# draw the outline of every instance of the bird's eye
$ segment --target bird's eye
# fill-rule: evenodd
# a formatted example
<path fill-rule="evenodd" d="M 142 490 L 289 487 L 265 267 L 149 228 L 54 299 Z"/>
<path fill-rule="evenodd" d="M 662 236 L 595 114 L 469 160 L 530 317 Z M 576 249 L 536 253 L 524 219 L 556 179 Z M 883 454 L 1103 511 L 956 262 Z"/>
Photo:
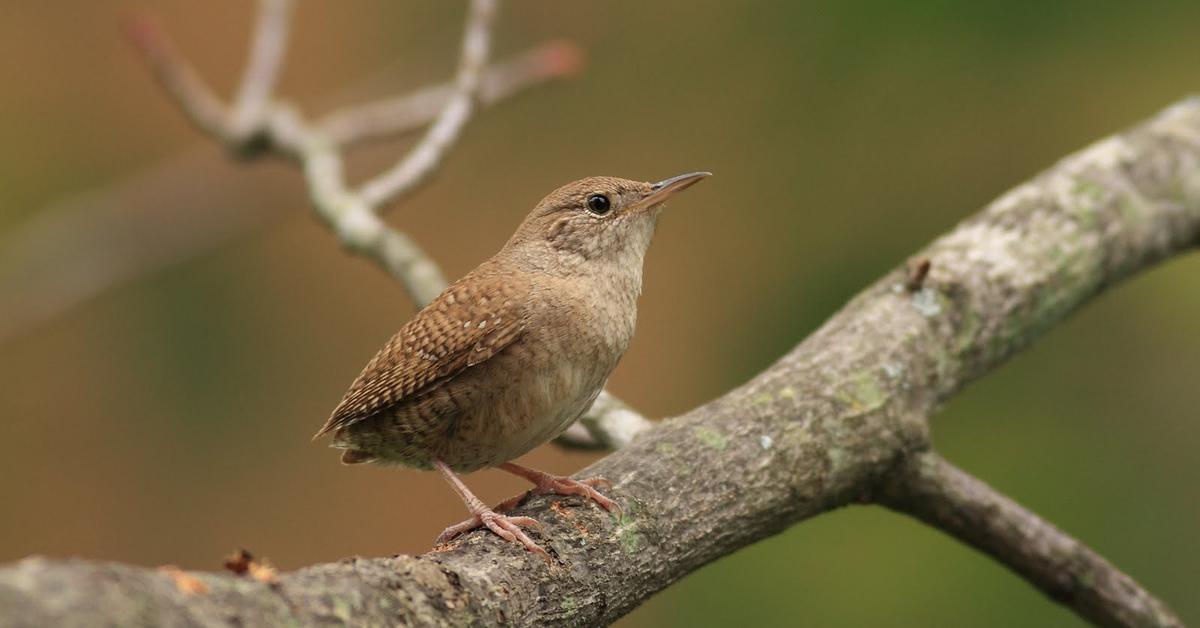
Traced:
<path fill-rule="evenodd" d="M 590 212 L 596 215 L 605 215 L 610 211 L 611 207 L 609 198 L 602 194 L 594 194 L 589 196 L 586 200 L 587 207 Z"/>

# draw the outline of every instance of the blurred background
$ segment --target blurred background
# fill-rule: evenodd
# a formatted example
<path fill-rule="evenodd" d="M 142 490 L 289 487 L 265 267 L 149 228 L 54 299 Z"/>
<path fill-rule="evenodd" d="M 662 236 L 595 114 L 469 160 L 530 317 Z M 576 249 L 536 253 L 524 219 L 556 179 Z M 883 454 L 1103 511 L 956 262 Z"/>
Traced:
<path fill-rule="evenodd" d="M 804 337 L 858 290 L 985 203 L 1073 150 L 1136 122 L 1200 88 L 1200 3 L 942 2 L 510 2 L 501 8 L 496 57 L 560 36 L 584 47 L 589 63 L 576 80 L 535 89 L 477 115 L 434 182 L 387 214 L 457 277 L 497 249 L 527 210 L 556 185 L 587 175 L 605 174 L 652 180 L 699 168 L 717 173 L 669 209 L 649 255 L 637 337 L 610 388 L 652 417 L 679 414 L 746 380 Z M 158 15 L 182 50 L 225 95 L 237 84 L 253 13 L 252 3 L 238 1 L 37 3 L 3 0 L 0 11 L 0 239 L 6 247 L 52 246 L 13 240 L 46 207 L 79 194 L 145 226 L 127 233 L 128 246 L 155 246 L 172 225 L 154 212 L 173 208 L 243 217 L 249 225 L 212 252 L 118 287 L 0 343 L 0 560 L 43 554 L 215 570 L 229 551 L 241 545 L 287 569 L 346 556 L 423 552 L 443 527 L 465 515 L 460 502 L 436 474 L 340 466 L 336 453 L 308 440 L 368 358 L 415 311 L 397 285 L 376 268 L 346 253 L 311 216 L 302 180 L 288 163 L 235 164 L 193 129 L 158 89 L 119 32 L 122 15 L 146 9 Z M 947 456 L 1098 550 L 1193 622 L 1200 622 L 1196 444 L 1200 438 L 1200 257 L 1169 262 L 1104 296 L 956 400 L 935 423 L 935 441 Z M 858 507 L 827 514 L 706 567 L 647 603 L 622 622 L 625 626 L 771 625 L 1077 625 L 1080 621 L 989 560 L 941 534 L 879 508 Z M 459 45 L 464 4 L 360 0 L 299 5 L 281 93 L 313 112 L 450 77 Z M 349 164 L 355 181 L 380 171 L 407 146 L 395 141 L 358 150 Z M 535 466 L 567 474 L 594 458 L 546 446 L 526 457 Z M 520 480 L 484 471 L 467 481 L 488 502 L 525 489 Z M 22 278 L 9 273 L 0 285 L 9 301 L 0 318 L 17 316 Z M 83 229 L 104 230 L 84 204 L 73 214 Z"/>

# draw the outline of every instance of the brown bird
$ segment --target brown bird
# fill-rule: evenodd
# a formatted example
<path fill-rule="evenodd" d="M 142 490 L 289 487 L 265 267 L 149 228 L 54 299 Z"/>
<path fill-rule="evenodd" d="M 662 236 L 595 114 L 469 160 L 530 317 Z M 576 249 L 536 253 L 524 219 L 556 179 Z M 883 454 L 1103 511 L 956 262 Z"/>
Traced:
<path fill-rule="evenodd" d="M 586 496 L 611 512 L 618 506 L 594 488 L 607 483 L 597 479 L 579 481 L 530 469 L 510 461 L 559 435 L 590 407 L 633 338 L 644 257 L 665 200 L 711 173 L 694 172 L 651 183 L 608 177 L 591 177 L 562 186 L 538 203 L 499 252 L 449 287 L 405 324 L 365 367 L 316 437 L 332 432 L 345 464 L 372 462 L 439 470 L 467 505 L 472 517 L 443 531 L 439 543 L 482 525 L 531 551 L 547 555 L 519 526 L 537 526 L 532 518 L 503 515 L 521 496 L 490 509 L 471 493 L 456 474 L 494 466 L 535 483 L 534 492 Z"/>

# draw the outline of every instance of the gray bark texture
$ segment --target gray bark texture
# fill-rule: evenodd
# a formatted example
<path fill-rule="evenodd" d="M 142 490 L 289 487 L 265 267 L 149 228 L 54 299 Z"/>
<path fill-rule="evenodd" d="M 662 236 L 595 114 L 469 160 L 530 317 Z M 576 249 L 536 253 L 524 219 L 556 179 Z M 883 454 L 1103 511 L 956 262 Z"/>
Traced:
<path fill-rule="evenodd" d="M 1102 625 L 1152 626 L 1181 624 L 1168 608 L 1094 553 L 1026 510 L 937 457 L 930 449 L 929 419 L 948 398 L 1028 344 L 1106 287 L 1148 266 L 1200 244 L 1200 98 L 1185 100 L 1130 131 L 1102 140 L 1006 194 L 913 257 L 929 262 L 926 275 L 913 277 L 908 266 L 898 268 L 856 297 L 828 322 L 754 379 L 714 401 L 662 422 L 578 475 L 607 477 L 624 513 L 615 517 L 578 498 L 530 497 L 516 511 L 543 521 L 544 531 L 534 538 L 553 554 L 552 565 L 486 532 L 474 532 L 420 557 L 353 558 L 282 574 L 275 584 L 225 574 L 193 573 L 205 590 L 181 585 L 177 572 L 72 560 L 29 559 L 0 568 L 0 615 L 6 625 L 214 626 L 219 625 L 592 625 L 612 622 L 675 581 L 713 560 L 814 516 L 850 503 L 879 503 L 914 516 L 984 551 L 1087 619 Z"/>

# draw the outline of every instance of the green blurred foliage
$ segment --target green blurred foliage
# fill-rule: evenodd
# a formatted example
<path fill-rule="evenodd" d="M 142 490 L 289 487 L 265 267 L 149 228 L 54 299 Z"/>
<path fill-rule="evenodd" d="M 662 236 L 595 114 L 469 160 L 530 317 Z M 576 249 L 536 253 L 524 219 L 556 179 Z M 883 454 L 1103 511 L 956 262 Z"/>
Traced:
<path fill-rule="evenodd" d="M 594 173 L 653 179 L 703 167 L 718 175 L 672 206 L 649 257 L 637 341 L 611 383 L 617 392 L 654 416 L 681 412 L 751 377 L 804 336 L 866 284 L 994 197 L 1079 147 L 1148 116 L 1200 85 L 1200 3 L 865 1 L 820 3 L 510 2 L 497 33 L 502 52 L 552 37 L 568 37 L 588 48 L 589 67 L 577 81 L 536 91 L 478 116 L 434 183 L 390 214 L 457 276 L 497 248 L 526 209 L 559 183 Z M 295 219 L 147 280 L 110 293 L 0 349 L 0 559 L 41 553 L 213 569 L 227 550 L 244 545 L 288 568 L 348 555 L 422 551 L 442 526 L 462 516 L 456 498 L 430 474 L 339 467 L 332 453 L 307 441 L 364 361 L 413 310 L 393 283 L 348 255 L 308 216 L 299 177 L 264 178 Z M 949 405 L 935 423 L 935 441 L 947 456 L 1088 543 L 1173 605 L 1187 621 L 1200 621 L 1194 575 L 1200 567 L 1195 455 L 1200 401 L 1200 262 L 1186 257 L 1109 293 Z M 1072 625 L 1080 622 L 989 560 L 930 529 L 877 508 L 852 508 L 817 518 L 696 572 L 625 619 L 624 625 Z M 147 4 L 114 1 L 67 4 L 0 2 L 0 138 L 0 230 L 59 197 L 121 178 L 202 140 L 162 98 L 118 36 L 118 17 Z M 453 68 L 462 11 L 459 3 L 301 3 L 283 90 L 306 104 L 387 67 L 396 73 L 390 91 L 446 76 Z M 205 75 L 226 92 L 235 84 L 250 18 L 245 2 L 150 4 Z M 403 142 L 368 148 L 350 164 L 358 178 L 395 159 Z M 567 473 L 591 459 L 546 448 L 530 456 L 532 463 Z M 520 489 L 520 483 L 483 472 L 468 481 L 490 500 Z"/>

